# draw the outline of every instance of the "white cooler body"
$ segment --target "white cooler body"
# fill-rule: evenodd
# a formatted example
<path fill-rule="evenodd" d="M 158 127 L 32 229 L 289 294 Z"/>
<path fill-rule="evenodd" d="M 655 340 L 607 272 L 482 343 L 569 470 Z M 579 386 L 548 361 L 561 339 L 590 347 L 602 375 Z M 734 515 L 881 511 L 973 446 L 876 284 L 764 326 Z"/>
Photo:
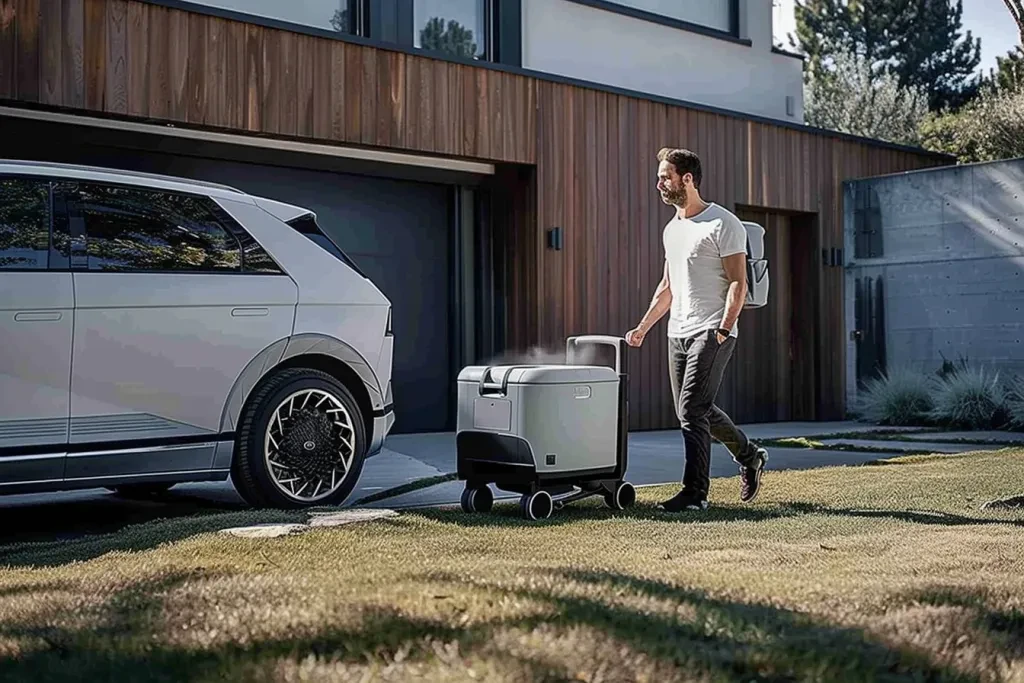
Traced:
<path fill-rule="evenodd" d="M 475 471 L 499 483 L 502 477 L 515 476 L 518 469 L 524 476 L 535 476 L 539 479 L 567 479 L 578 473 L 585 476 L 614 470 L 619 462 L 620 398 L 618 374 L 610 367 L 579 365 L 534 365 L 530 366 L 471 366 L 464 368 L 458 377 L 457 439 L 460 475 L 471 479 Z"/>

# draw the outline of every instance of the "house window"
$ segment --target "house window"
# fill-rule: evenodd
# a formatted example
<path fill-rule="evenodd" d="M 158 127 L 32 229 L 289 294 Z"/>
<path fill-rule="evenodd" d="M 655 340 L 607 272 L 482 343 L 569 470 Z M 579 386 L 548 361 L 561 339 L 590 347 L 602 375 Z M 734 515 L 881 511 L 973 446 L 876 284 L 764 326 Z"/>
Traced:
<path fill-rule="evenodd" d="M 468 59 L 487 59 L 490 53 L 488 24 L 490 23 L 488 0 L 414 0 L 413 13 L 413 30 L 414 46 L 422 49 Z"/>
<path fill-rule="evenodd" d="M 736 0 L 608 0 L 607 4 L 621 6 L 660 17 L 683 22 L 730 34 L 737 34 L 737 13 L 738 9 Z"/>
<path fill-rule="evenodd" d="M 271 0 L 192 0 L 198 4 L 232 13 L 243 14 L 351 35 L 367 35 L 369 0 L 307 0 L 293 1 Z"/>

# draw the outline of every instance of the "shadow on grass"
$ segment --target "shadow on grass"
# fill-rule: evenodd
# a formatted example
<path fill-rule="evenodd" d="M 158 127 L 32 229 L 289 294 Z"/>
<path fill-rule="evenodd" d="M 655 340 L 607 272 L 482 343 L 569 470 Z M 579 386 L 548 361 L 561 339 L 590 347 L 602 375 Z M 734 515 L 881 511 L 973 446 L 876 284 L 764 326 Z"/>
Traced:
<path fill-rule="evenodd" d="M 461 609 L 447 617 L 428 619 L 404 614 L 393 608 L 362 609 L 362 623 L 348 629 L 329 624 L 290 637 L 248 640 L 245 628 L 229 634 L 233 640 L 204 647 L 190 644 L 172 645 L 165 639 L 174 622 L 165 612 L 165 595 L 190 580 L 213 577 L 200 572 L 171 573 L 130 584 L 113 593 L 99 608 L 70 627 L 66 615 L 54 613 L 0 622 L 0 640 L 19 643 L 19 655 L 0 660 L 0 680 L 33 682 L 95 680 L 169 681 L 188 680 L 278 680 L 283 674 L 281 659 L 290 660 L 296 668 L 311 655 L 331 664 L 354 665 L 428 662 L 443 652 L 450 666 L 461 670 L 472 656 L 525 680 L 567 680 L 575 677 L 581 648 L 592 647 L 587 629 L 602 633 L 631 650 L 613 646 L 600 663 L 611 680 L 636 676 L 629 657 L 642 655 L 658 669 L 658 678 L 781 681 L 804 680 L 896 680 L 969 682 L 979 680 L 939 665 L 927 652 L 885 645 L 863 630 L 836 626 L 796 612 L 765 605 L 724 600 L 667 583 L 622 574 L 563 570 L 540 577 L 558 589 L 511 587 L 439 573 L 422 576 L 425 591 L 440 583 L 451 584 L 453 598 L 463 589 L 485 591 L 493 600 L 515 598 L 523 613 L 499 618 L 470 613 L 467 625 L 460 626 Z M 510 630 L 528 634 L 541 626 L 549 630 L 539 646 L 523 639 L 509 652 L 501 645 Z M 642 612 L 614 602 L 630 597 L 656 600 L 667 608 L 657 612 Z M 457 642 L 457 651 L 444 646 Z"/>
<path fill-rule="evenodd" d="M 0 659 L 0 680 L 7 682 L 87 681 L 116 680 L 149 681 L 215 680 L 242 681 L 278 680 L 282 658 L 298 663 L 311 656 L 352 665 L 392 660 L 399 656 L 408 661 L 422 661 L 435 654 L 434 642 L 457 642 L 471 650 L 487 645 L 487 630 L 457 628 L 439 621 L 406 616 L 391 608 L 371 607 L 363 610 L 361 627 L 348 629 L 328 626 L 290 638 L 223 641 L 205 648 L 194 645 L 168 645 L 164 595 L 189 580 L 217 578 L 213 573 L 172 573 L 134 583 L 112 594 L 83 626 L 59 626 L 62 616 L 54 612 L 22 620 L 8 618 L 0 623 L 0 640 L 16 640 L 21 644 L 19 656 Z M 528 657 L 498 655 L 495 659 L 505 660 L 503 668 L 525 668 L 534 679 L 549 680 L 565 676 L 548 664 Z M 218 625 L 210 622 L 196 628 L 210 628 Z"/>
<path fill-rule="evenodd" d="M 245 509 L 231 512 L 218 512 L 194 506 L 185 508 L 168 506 L 156 508 L 139 523 L 132 524 L 129 519 L 118 526 L 116 531 L 41 542 L 24 541 L 0 546 L 0 568 L 26 566 L 40 567 L 61 565 L 71 562 L 87 561 L 110 552 L 127 552 L 148 550 L 163 544 L 176 542 L 199 534 L 213 532 L 230 527 L 272 522 L 279 523 L 303 522 L 309 517 L 306 512 Z M 98 528 L 87 522 L 68 520 L 69 526 L 84 525 L 91 529 Z M 171 518 L 160 519 L 162 512 Z"/>
<path fill-rule="evenodd" d="M 404 512 L 408 515 L 463 527 L 519 527 L 524 525 L 541 527 L 566 525 L 586 520 L 613 520 L 618 519 L 654 521 L 679 524 L 705 524 L 729 522 L 760 522 L 809 515 L 843 516 L 858 518 L 885 518 L 917 524 L 954 526 L 961 525 L 995 525 L 1024 526 L 1024 520 L 1012 520 L 966 516 L 936 511 L 918 510 L 836 508 L 813 503 L 793 502 L 752 505 L 717 504 L 702 512 L 689 512 L 671 513 L 660 510 L 652 503 L 640 503 L 624 511 L 614 511 L 589 501 L 568 505 L 561 510 L 556 510 L 547 520 L 529 521 L 520 516 L 518 501 L 496 501 L 490 513 L 466 513 L 460 510 L 433 508 L 418 508 Z"/>
<path fill-rule="evenodd" d="M 0 537 L 5 544 L 30 541 L 61 540 L 85 534 L 110 533 L 131 525 L 161 519 L 191 516 L 204 513 L 246 510 L 245 504 L 195 496 L 173 490 L 165 493 L 144 498 L 123 498 L 111 492 L 81 500 L 69 499 L 56 495 L 38 504 L 0 507 L 0 527 L 3 531 Z"/>
<path fill-rule="evenodd" d="M 1024 651 L 1024 610 L 1014 608 L 1000 609 L 989 606 L 999 599 L 982 588 L 968 588 L 960 586 L 934 586 L 927 589 L 907 592 L 894 597 L 890 602 L 904 605 L 916 603 L 942 607 L 957 607 L 966 609 L 974 613 L 976 627 L 991 636 L 1001 639 L 1008 650 L 1012 646 L 1019 651 Z"/>

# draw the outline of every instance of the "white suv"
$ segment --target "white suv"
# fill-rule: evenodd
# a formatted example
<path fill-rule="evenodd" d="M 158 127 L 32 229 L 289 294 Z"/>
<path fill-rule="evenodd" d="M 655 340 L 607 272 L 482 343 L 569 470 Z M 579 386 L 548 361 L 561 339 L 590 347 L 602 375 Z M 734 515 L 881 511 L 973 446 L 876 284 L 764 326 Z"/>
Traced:
<path fill-rule="evenodd" d="M 218 185 L 168 177 L 81 166 L 0 160 L 0 494 L 106 487 L 130 496 L 164 490 L 178 482 L 232 479 L 240 494 L 255 507 L 293 507 L 339 504 L 352 492 L 366 457 L 378 453 L 394 421 L 391 392 L 393 342 L 390 302 L 319 227 L 313 212 Z"/>

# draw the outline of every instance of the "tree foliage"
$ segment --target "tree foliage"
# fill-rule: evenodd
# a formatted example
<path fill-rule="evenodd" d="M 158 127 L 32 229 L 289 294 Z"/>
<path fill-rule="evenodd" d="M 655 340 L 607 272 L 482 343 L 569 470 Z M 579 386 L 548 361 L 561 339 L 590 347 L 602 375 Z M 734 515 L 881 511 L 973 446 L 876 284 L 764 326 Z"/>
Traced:
<path fill-rule="evenodd" d="M 894 75 L 901 87 L 926 89 L 930 111 L 960 107 L 977 93 L 979 79 L 974 75 L 980 60 L 980 41 L 962 29 L 962 0 L 796 0 L 795 10 L 798 46 L 807 53 L 809 71 L 816 71 L 835 54 L 852 53 L 866 57 L 873 76 Z"/>
<path fill-rule="evenodd" d="M 920 144 L 919 125 L 927 113 L 927 95 L 922 88 L 901 86 L 896 76 L 889 73 L 876 74 L 866 56 L 848 51 L 831 56 L 829 63 L 811 69 L 805 88 L 805 119 L 810 125 L 902 144 Z"/>
<path fill-rule="evenodd" d="M 926 148 L 956 155 L 960 161 L 966 163 L 1024 157 L 1024 89 L 1010 90 L 1000 90 L 996 88 L 986 88 L 977 98 L 959 111 L 934 114 L 927 117 L 922 125 L 922 143 Z"/>
<path fill-rule="evenodd" d="M 438 51 L 464 58 L 475 58 L 477 54 L 477 45 L 474 41 L 473 31 L 454 20 L 449 20 L 446 26 L 444 19 L 440 17 L 432 17 L 420 32 L 420 46 L 425 49 Z"/>

